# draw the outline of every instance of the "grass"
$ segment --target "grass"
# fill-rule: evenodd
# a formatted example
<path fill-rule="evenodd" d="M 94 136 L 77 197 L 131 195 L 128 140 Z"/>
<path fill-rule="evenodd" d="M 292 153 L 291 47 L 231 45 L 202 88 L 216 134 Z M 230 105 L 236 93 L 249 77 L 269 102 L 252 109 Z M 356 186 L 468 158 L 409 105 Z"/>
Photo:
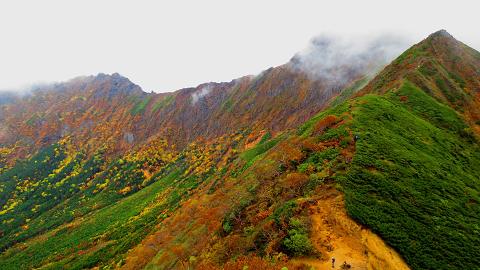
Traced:
<path fill-rule="evenodd" d="M 5 208 L 15 205 L 15 207 L 10 207 L 10 210 L 4 209 L 0 213 L 0 230 L 3 234 L 7 235 L 14 230 L 18 230 L 27 218 L 31 218 L 37 214 L 30 210 L 37 204 L 46 204 L 45 209 L 53 206 L 60 198 L 62 194 L 68 193 L 68 190 L 63 189 L 57 194 L 50 193 L 45 196 L 40 195 L 45 191 L 48 191 L 48 186 L 44 183 L 49 180 L 48 184 L 55 184 L 59 179 L 51 176 L 54 170 L 58 168 L 66 156 L 62 148 L 57 143 L 44 148 L 27 160 L 19 161 L 16 165 L 0 175 L 0 183 L 2 191 L 0 194 L 0 204 Z M 64 175 L 73 169 L 70 161 L 57 175 Z M 0 239 L 0 249 L 4 248 L 5 236 Z"/>
<path fill-rule="evenodd" d="M 163 108 L 171 104 L 174 99 L 174 95 L 169 95 L 167 96 L 166 96 L 157 102 L 152 106 L 152 112 L 155 112 L 162 108 Z"/>
<path fill-rule="evenodd" d="M 369 82 L 369 78 L 368 77 L 364 77 L 360 79 L 359 79 L 352 84 L 352 85 L 341 91 L 341 93 L 334 99 L 330 105 L 332 107 L 334 107 L 340 104 L 350 98 L 361 89 Z"/>
<path fill-rule="evenodd" d="M 277 250 L 292 256 L 313 255 L 309 235 L 307 205 L 323 185 L 333 185 L 345 193 L 346 207 L 349 215 L 378 234 L 401 254 L 412 269 L 478 269 L 480 262 L 480 152 L 478 140 L 457 111 L 430 96 L 417 86 L 407 81 L 398 89 L 382 95 L 368 95 L 352 99 L 352 95 L 367 82 L 361 80 L 342 92 L 329 108 L 310 119 L 299 128 L 296 137 L 290 131 L 274 138 L 267 132 L 256 146 L 243 152 L 230 166 L 221 168 L 219 181 L 239 181 L 235 188 L 246 192 L 226 193 L 221 202 L 232 202 L 223 218 L 221 230 L 211 238 L 217 243 L 240 233 L 254 246 L 240 246 L 246 242 L 233 241 L 231 246 L 240 248 L 232 257 L 242 254 L 264 255 L 270 234 Z M 43 149 L 29 160 L 21 162 L 0 176 L 0 203 L 5 206 L 13 193 L 24 188 L 21 183 L 43 183 L 47 186 L 34 189 L 30 186 L 14 198 L 20 202 L 0 216 L 0 248 L 4 249 L 20 242 L 0 255 L 1 269 L 28 269 L 41 267 L 47 269 L 80 269 L 121 265 L 127 251 L 141 241 L 157 225 L 174 212 L 199 184 L 209 180 L 194 174 L 184 175 L 184 161 L 172 163 L 153 176 L 151 184 L 141 190 L 145 177 L 138 162 L 112 161 L 109 165 L 103 160 L 78 161 L 84 156 L 71 157 L 54 146 Z M 453 105 L 459 106 L 469 96 L 460 91 L 467 82 L 457 73 L 434 72 L 439 64 L 420 66 L 418 73 L 428 77 Z M 285 162 L 273 159 L 272 150 L 283 156 L 295 156 L 280 140 L 302 141 L 301 158 Z M 426 53 L 418 45 L 394 61 L 396 65 L 408 57 L 409 63 Z M 152 98 L 137 98 L 131 111 L 132 115 L 143 113 Z M 176 241 L 188 248 L 195 236 L 186 229 L 176 236 Z M 152 105 L 153 113 L 171 103 L 175 96 L 168 96 Z M 252 220 L 259 213 L 270 215 L 256 225 Z M 30 211 L 37 203 L 45 207 L 37 214 Z M 389 73 L 375 84 L 380 87 L 393 74 Z M 235 105 L 227 100 L 223 106 L 228 111 Z M 222 188 L 213 185 L 207 196 Z M 42 191 L 51 191 L 50 197 L 43 197 Z M 309 148 L 312 144 L 323 145 L 318 148 Z M 130 191 L 120 194 L 127 186 Z"/>
<path fill-rule="evenodd" d="M 256 146 L 250 149 L 243 152 L 240 156 L 240 157 L 248 163 L 250 162 L 256 157 L 264 153 L 273 147 L 280 141 L 285 137 L 283 136 L 278 136 L 272 139 L 268 139 L 271 135 L 267 133 Z"/>
<path fill-rule="evenodd" d="M 395 101 L 395 103 L 405 106 L 417 116 L 425 120 L 439 128 L 453 132 L 458 134 L 467 127 L 457 112 L 456 112 L 446 105 L 440 103 L 435 100 L 408 81 L 406 81 L 402 87 L 395 93 L 390 93 L 389 99 Z M 400 96 L 404 96 L 409 97 L 404 102 L 400 102 Z"/>
<path fill-rule="evenodd" d="M 298 135 L 304 138 L 307 137 L 311 136 L 314 129 L 315 124 L 326 116 L 329 115 L 335 115 L 340 116 L 344 113 L 348 111 L 350 106 L 348 102 L 343 102 L 343 103 L 325 110 L 314 116 L 307 121 L 301 126 L 297 129 L 297 135 Z"/>
<path fill-rule="evenodd" d="M 137 101 L 137 102 L 131 110 L 130 112 L 133 116 L 134 115 L 140 114 L 144 112 L 146 107 L 150 101 L 152 97 L 153 96 L 149 96 Z"/>
<path fill-rule="evenodd" d="M 91 267 L 100 263 L 105 263 L 128 250 L 132 245 L 140 241 L 158 220 L 167 217 L 160 212 L 177 208 L 180 198 L 192 187 L 192 183 L 188 184 L 182 183 L 182 187 L 177 189 L 169 195 L 165 201 L 158 201 L 158 195 L 166 191 L 179 176 L 180 171 L 174 171 L 167 176 L 159 179 L 151 185 L 116 203 L 85 216 L 83 221 L 71 229 L 67 227 L 49 233 L 46 239 L 28 241 L 24 247 L 20 249 L 16 248 L 10 249 L 0 256 L 2 263 L 2 269 L 32 268 L 38 267 L 49 262 L 54 262 L 47 265 L 46 269 L 56 269 L 60 268 L 79 269 Z M 73 255 L 84 250 L 88 251 L 80 257 Z M 148 212 L 142 212 L 149 207 L 153 209 Z"/>
<path fill-rule="evenodd" d="M 80 173 L 73 177 L 65 178 L 66 173 L 78 159 L 71 162 L 59 173 L 47 179 L 47 188 L 39 188 L 20 194 L 20 197 L 25 198 L 21 206 L 17 208 L 11 214 L 15 216 L 17 222 L 23 223 L 25 219 L 33 219 L 28 223 L 28 229 L 24 229 L 19 226 L 9 230 L 7 226 L 2 228 L 5 234 L 0 240 L 0 247 L 3 249 L 11 245 L 16 242 L 22 241 L 66 222 L 72 221 L 77 214 L 90 212 L 93 201 L 87 208 L 84 204 L 85 198 L 78 193 L 78 185 L 98 172 L 101 161 L 92 158 L 84 164 Z M 48 185 L 60 183 L 59 179 L 69 179 L 64 184 L 48 188 Z M 113 201 L 112 198 L 104 198 L 100 195 L 95 202 L 106 201 Z M 31 209 L 35 204 L 38 210 L 32 213 Z M 50 196 L 41 196 L 44 191 L 48 192 Z"/>
<path fill-rule="evenodd" d="M 480 210 L 480 151 L 477 144 L 473 143 L 473 138 L 462 136 L 462 131 L 466 126 L 454 110 L 434 100 L 407 81 L 398 93 L 385 96 L 368 95 L 358 99 L 357 105 L 352 112 L 354 119 L 352 128 L 359 138 L 356 144 L 356 154 L 351 165 L 345 174 L 336 178 L 345 192 L 346 206 L 350 216 L 371 228 L 402 254 L 409 265 L 414 269 L 476 269 L 480 264 L 480 221 L 478 214 Z M 408 95 L 408 101 L 404 103 L 398 99 L 398 95 Z"/>

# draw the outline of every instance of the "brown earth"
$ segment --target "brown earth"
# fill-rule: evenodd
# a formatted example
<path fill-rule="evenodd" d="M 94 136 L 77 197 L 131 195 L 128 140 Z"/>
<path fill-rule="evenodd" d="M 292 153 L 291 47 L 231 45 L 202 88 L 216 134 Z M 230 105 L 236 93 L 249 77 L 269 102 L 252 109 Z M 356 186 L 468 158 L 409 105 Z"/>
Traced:
<path fill-rule="evenodd" d="M 312 232 L 310 238 L 314 246 L 321 254 L 320 259 L 312 258 L 304 258 L 295 260 L 299 263 L 303 263 L 313 267 L 319 270 L 328 269 L 332 269 L 332 258 L 335 258 L 335 264 L 333 269 L 341 269 L 344 262 L 352 266 L 350 269 L 380 269 L 384 270 L 393 269 L 406 270 L 410 269 L 397 252 L 390 247 L 377 235 L 357 223 L 348 216 L 345 209 L 343 196 L 340 192 L 330 190 L 312 208 Z"/>

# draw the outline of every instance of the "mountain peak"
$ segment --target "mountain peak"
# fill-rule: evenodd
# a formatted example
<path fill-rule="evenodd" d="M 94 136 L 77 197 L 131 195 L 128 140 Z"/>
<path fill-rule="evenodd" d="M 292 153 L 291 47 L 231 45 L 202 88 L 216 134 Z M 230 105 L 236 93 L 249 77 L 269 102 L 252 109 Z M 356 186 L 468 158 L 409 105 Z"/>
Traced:
<path fill-rule="evenodd" d="M 451 61 L 455 58 L 466 58 L 464 57 L 470 58 L 471 52 L 467 48 L 462 42 L 458 40 L 445 30 L 443 29 L 429 35 L 426 39 L 419 43 L 419 48 L 424 51 L 429 52 L 430 55 L 437 57 L 446 61 Z"/>
<path fill-rule="evenodd" d="M 420 42 L 412 46 L 395 60 L 373 80 L 367 86 L 363 92 L 380 90 L 382 92 L 389 90 L 395 85 L 400 85 L 405 77 L 411 80 L 432 80 L 428 85 L 436 85 L 439 77 L 443 75 L 443 71 L 446 70 L 451 74 L 459 74 L 468 77 L 466 74 L 478 74 L 475 68 L 479 62 L 475 56 L 475 51 L 470 49 L 464 44 L 456 39 L 449 33 L 446 30 L 442 29 L 431 34 L 426 38 Z M 452 78 L 444 78 L 446 83 L 451 82 Z M 418 78 L 419 74 L 423 77 Z M 464 85 L 463 81 L 460 85 Z M 473 86 L 469 88 L 477 88 Z M 445 94 L 438 94 L 441 96 Z"/>
<path fill-rule="evenodd" d="M 99 73 L 97 76 L 93 77 L 92 85 L 96 92 L 96 96 L 102 96 L 106 95 L 110 99 L 115 96 L 120 95 L 139 95 L 144 94 L 143 90 L 137 85 L 132 82 L 126 77 L 123 76 L 118 73 L 109 74 Z"/>
<path fill-rule="evenodd" d="M 440 29 L 442 30 L 439 30 L 429 35 L 429 37 L 433 38 L 438 37 L 446 37 L 453 38 L 453 36 L 444 29 Z"/>
<path fill-rule="evenodd" d="M 440 30 L 435 32 L 431 34 L 427 37 L 425 41 L 429 42 L 438 43 L 444 43 L 451 44 L 460 42 L 458 41 L 449 33 L 446 30 L 442 29 Z"/>
<path fill-rule="evenodd" d="M 38 86 L 31 91 L 34 93 L 72 93 L 77 92 L 92 93 L 95 98 L 104 97 L 110 99 L 116 96 L 140 95 L 145 94 L 141 87 L 135 84 L 125 77 L 118 73 L 109 74 L 101 73 L 96 74 L 98 75 L 82 76 L 76 77 L 64 82 L 49 84 Z"/>

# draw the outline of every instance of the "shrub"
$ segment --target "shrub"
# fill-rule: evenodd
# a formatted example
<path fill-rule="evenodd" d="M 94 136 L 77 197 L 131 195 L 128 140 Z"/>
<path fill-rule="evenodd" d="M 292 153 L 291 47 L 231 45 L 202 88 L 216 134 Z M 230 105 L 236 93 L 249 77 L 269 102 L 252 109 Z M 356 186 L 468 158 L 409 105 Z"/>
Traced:
<path fill-rule="evenodd" d="M 308 236 L 307 230 L 305 224 L 299 219 L 295 218 L 291 218 L 289 224 L 290 230 L 288 230 L 288 236 L 284 239 L 283 244 L 284 247 L 289 254 L 296 256 L 308 255 L 313 252 L 313 247 Z"/>
<path fill-rule="evenodd" d="M 288 219 L 293 216 L 295 210 L 297 206 L 297 204 L 293 201 L 289 201 L 284 204 L 275 210 L 273 214 L 273 218 L 276 224 L 279 225 L 285 220 Z"/>
<path fill-rule="evenodd" d="M 312 246 L 308 237 L 308 235 L 292 230 L 293 231 L 289 231 L 289 235 L 283 242 L 284 246 L 288 252 L 295 256 L 307 255 L 311 253 L 312 249 Z"/>
<path fill-rule="evenodd" d="M 337 116 L 333 115 L 329 115 L 320 120 L 315 124 L 314 131 L 315 134 L 320 134 L 340 121 L 340 120 Z"/>

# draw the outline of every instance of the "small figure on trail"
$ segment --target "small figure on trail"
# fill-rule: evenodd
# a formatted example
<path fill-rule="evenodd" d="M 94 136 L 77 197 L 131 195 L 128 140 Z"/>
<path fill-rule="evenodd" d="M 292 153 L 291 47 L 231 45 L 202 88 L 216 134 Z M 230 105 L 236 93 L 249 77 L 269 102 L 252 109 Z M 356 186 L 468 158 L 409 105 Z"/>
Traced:
<path fill-rule="evenodd" d="M 332 268 L 334 268 L 335 260 L 334 256 L 333 258 L 332 256 Z"/>
<path fill-rule="evenodd" d="M 352 267 L 350 266 L 352 265 L 348 264 L 347 263 L 345 260 L 341 268 L 342 269 L 347 270 L 345 269 L 349 269 Z"/>

